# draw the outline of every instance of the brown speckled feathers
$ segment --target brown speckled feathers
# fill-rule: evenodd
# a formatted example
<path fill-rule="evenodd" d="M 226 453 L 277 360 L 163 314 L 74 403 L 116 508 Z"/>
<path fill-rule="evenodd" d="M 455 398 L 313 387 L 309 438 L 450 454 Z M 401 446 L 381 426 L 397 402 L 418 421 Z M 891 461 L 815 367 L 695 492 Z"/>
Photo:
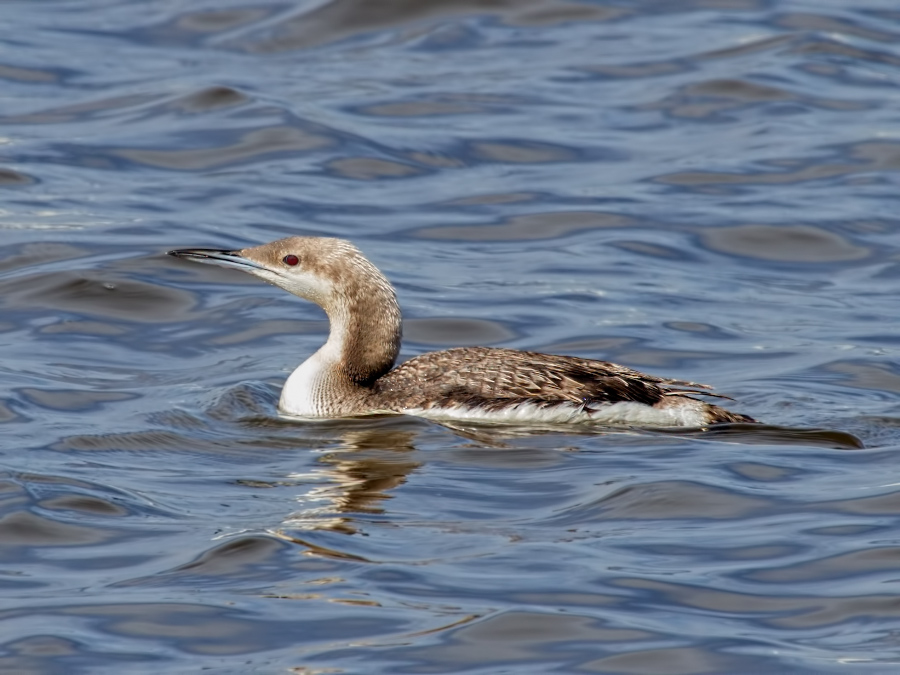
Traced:
<path fill-rule="evenodd" d="M 378 380 L 374 386 L 381 396 L 403 398 L 406 405 L 425 408 L 462 404 L 487 410 L 496 410 L 514 403 L 532 403 L 547 407 L 566 402 L 579 404 L 588 412 L 594 404 L 633 402 L 664 408 L 674 402 L 668 397 L 689 398 L 693 395 L 722 396 L 698 390 L 711 389 L 708 385 L 657 377 L 612 363 L 569 356 L 547 354 L 500 348 L 464 347 L 426 354 L 407 361 Z M 713 422 L 753 422 L 752 418 L 731 412 L 710 404 L 705 404 Z"/>

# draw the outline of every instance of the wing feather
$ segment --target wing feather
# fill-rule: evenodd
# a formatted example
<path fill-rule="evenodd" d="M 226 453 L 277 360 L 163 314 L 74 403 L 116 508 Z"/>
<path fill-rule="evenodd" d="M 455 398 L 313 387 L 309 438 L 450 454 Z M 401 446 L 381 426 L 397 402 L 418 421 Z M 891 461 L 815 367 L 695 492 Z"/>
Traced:
<path fill-rule="evenodd" d="M 549 405 L 571 402 L 588 407 L 593 404 L 632 401 L 654 406 L 666 396 L 715 395 L 701 391 L 712 388 L 707 385 L 653 376 L 616 364 L 576 357 L 536 353 L 500 348 L 472 347 L 429 353 L 409 360 L 378 380 L 375 385 L 380 393 L 410 398 L 409 405 L 413 406 L 471 402 L 483 406 L 494 400 L 500 407 L 515 401 Z"/>

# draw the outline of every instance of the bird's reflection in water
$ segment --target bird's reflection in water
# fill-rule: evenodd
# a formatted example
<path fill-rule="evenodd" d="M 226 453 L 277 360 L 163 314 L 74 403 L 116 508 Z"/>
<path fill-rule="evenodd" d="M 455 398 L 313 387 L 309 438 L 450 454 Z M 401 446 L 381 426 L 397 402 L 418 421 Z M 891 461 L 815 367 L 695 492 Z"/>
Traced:
<path fill-rule="evenodd" d="M 349 534 L 359 533 L 359 523 L 368 517 L 385 515 L 384 501 L 390 499 L 390 492 L 402 485 L 422 464 L 416 453 L 416 438 L 429 432 L 443 435 L 450 431 L 457 440 L 464 439 L 479 448 L 501 449 L 510 447 L 509 440 L 560 430 L 509 427 L 494 425 L 483 426 L 428 423 L 410 418 L 387 416 L 354 420 L 351 424 L 367 425 L 358 428 L 334 430 L 341 441 L 338 446 L 323 450 L 317 466 L 308 471 L 289 474 L 283 482 L 309 486 L 294 499 L 303 506 L 283 521 L 280 528 L 269 531 L 280 537 L 311 548 L 322 554 L 347 557 L 344 553 L 322 550 L 308 542 L 288 533 L 289 530 L 327 530 Z M 323 432 L 336 422 L 321 422 Z"/>
<path fill-rule="evenodd" d="M 672 430 L 609 429 L 560 427 L 431 424 L 409 418 L 377 417 L 364 420 L 323 422 L 317 429 L 339 439 L 338 445 L 322 450 L 316 465 L 307 471 L 289 474 L 282 483 L 307 488 L 294 499 L 300 507 L 268 532 L 303 547 L 312 554 L 335 558 L 366 560 L 358 555 L 324 546 L 322 541 L 312 541 L 302 532 L 323 531 L 346 534 L 358 534 L 373 518 L 382 522 L 391 519 L 384 502 L 424 463 L 415 445 L 430 446 L 433 440 L 424 438 L 433 433 L 452 433 L 456 440 L 452 445 L 474 447 L 484 450 L 535 447 L 567 449 L 573 435 L 608 436 L 618 448 L 625 439 L 637 440 L 648 435 L 673 434 L 746 444 L 771 442 L 774 435 L 783 442 L 849 449 L 862 447 L 861 441 L 848 434 L 820 429 L 793 429 L 760 425 L 723 425 L 712 429 Z"/>
<path fill-rule="evenodd" d="M 412 457 L 416 449 L 414 443 L 418 430 L 402 429 L 371 428 L 350 430 L 342 433 L 340 446 L 323 451 L 318 466 L 308 472 L 291 474 L 286 479 L 311 486 L 295 499 L 303 506 L 284 520 L 281 527 L 272 534 L 315 549 L 319 548 L 288 534 L 288 530 L 328 530 L 349 534 L 357 533 L 359 529 L 357 522 L 362 518 L 384 514 L 383 502 L 390 497 L 389 493 L 404 483 L 409 475 L 422 464 Z M 346 557 L 343 553 L 322 551 L 315 552 Z"/>

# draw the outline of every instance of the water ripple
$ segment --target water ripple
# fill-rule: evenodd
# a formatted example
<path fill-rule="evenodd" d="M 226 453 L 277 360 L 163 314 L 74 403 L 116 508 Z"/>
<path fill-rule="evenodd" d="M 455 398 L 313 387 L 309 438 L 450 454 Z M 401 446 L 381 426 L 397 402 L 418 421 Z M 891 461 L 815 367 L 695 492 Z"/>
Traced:
<path fill-rule="evenodd" d="M 0 116 L 0 287 L 2 360 L 0 497 L 2 672 L 330 672 L 885 673 L 896 667 L 900 420 L 896 299 L 900 293 L 897 129 L 900 13 L 884 2 L 776 3 L 746 0 L 600 4 L 570 1 L 303 2 L 5 2 L 0 65 L 4 107 Z M 277 398 L 286 374 L 324 342 L 329 327 L 321 310 L 230 270 L 179 265 L 163 252 L 181 246 L 238 248 L 297 233 L 351 237 L 395 283 L 405 316 L 404 359 L 427 350 L 478 343 L 576 354 L 712 384 L 765 425 L 657 431 L 446 425 L 395 417 L 299 422 L 278 415 Z"/>

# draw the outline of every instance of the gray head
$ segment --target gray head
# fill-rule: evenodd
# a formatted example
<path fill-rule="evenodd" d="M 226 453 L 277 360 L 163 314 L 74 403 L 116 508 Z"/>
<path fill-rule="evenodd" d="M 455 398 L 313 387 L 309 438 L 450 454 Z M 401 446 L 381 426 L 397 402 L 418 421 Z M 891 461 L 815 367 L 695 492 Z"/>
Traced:
<path fill-rule="evenodd" d="M 372 382 L 391 368 L 399 351 L 401 335 L 401 316 L 394 289 L 377 268 L 369 262 L 353 244 L 343 239 L 311 237 L 288 237 L 264 245 L 233 251 L 210 249 L 181 249 L 169 251 L 169 255 L 194 261 L 240 269 L 317 304 L 325 310 L 331 322 L 331 336 L 328 341 L 341 353 L 346 375 L 356 383 Z"/>
<path fill-rule="evenodd" d="M 211 249 L 181 249 L 169 251 L 170 255 L 198 262 L 236 268 L 254 275 L 293 294 L 314 302 L 325 309 L 330 315 L 374 293 L 394 297 L 393 288 L 377 268 L 369 262 L 355 246 L 344 239 L 295 236 L 277 240 L 267 244 L 234 251 Z"/>

